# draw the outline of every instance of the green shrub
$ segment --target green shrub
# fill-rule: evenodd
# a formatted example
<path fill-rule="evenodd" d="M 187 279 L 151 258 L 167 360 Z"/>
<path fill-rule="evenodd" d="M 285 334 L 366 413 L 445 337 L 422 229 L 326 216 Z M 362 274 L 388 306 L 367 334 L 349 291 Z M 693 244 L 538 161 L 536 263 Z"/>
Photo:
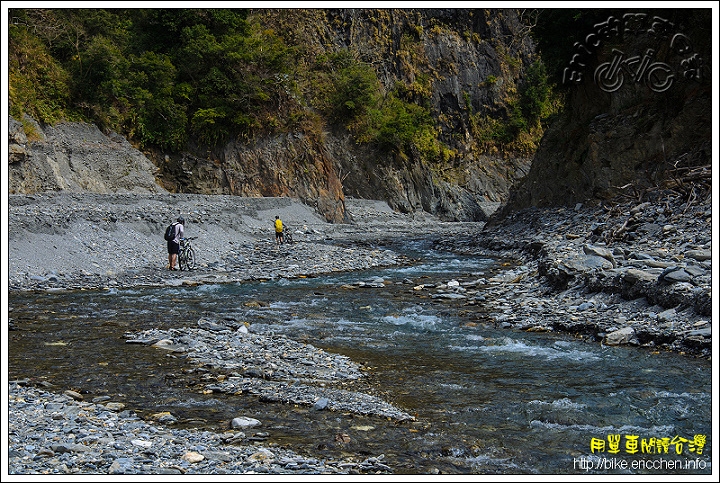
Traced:
<path fill-rule="evenodd" d="M 10 24 L 8 31 L 8 53 L 9 71 L 8 75 L 9 93 L 9 113 L 17 119 L 22 119 L 24 112 L 42 123 L 53 123 L 64 118 L 74 118 L 67 110 L 70 103 L 69 84 L 71 79 L 68 73 L 50 54 L 47 48 L 37 36 L 30 34 L 26 26 Z"/>
<path fill-rule="evenodd" d="M 551 99 L 551 94 L 552 90 L 548 79 L 548 75 L 544 64 L 539 59 L 529 66 L 525 73 L 525 78 L 519 90 L 519 106 L 521 111 L 521 115 L 528 123 L 533 124 L 538 122 L 549 114 L 552 106 Z"/>

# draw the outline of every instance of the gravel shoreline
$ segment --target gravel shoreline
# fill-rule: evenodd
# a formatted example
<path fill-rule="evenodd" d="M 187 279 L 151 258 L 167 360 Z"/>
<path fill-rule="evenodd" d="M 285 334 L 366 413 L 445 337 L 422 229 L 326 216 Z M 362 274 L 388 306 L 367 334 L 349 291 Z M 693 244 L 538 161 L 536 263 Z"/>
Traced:
<path fill-rule="evenodd" d="M 690 204 L 672 195 L 652 203 L 626 202 L 603 208 L 583 207 L 524 211 L 488 226 L 481 223 L 443 223 L 428 215 L 404 215 L 392 212 L 384 203 L 365 200 L 347 200 L 352 224 L 328 224 L 302 203 L 284 198 L 256 199 L 198 195 L 85 195 L 61 193 L 10 197 L 8 291 L 52 291 L 211 283 L 301 276 L 407 263 L 402 256 L 384 247 L 385 241 L 424 236 L 433 238 L 437 247 L 463 253 L 513 259 L 507 271 L 483 282 L 460 280 L 453 286 L 429 288 L 438 299 L 464 300 L 464 311 L 480 304 L 496 325 L 511 330 L 566 331 L 595 343 L 635 345 L 640 350 L 671 351 L 694 357 L 711 358 L 713 352 L 711 332 L 712 244 L 710 198 Z M 172 429 L 161 421 L 145 422 L 112 401 L 87 401 L 70 391 L 58 395 L 20 380 L 9 383 L 9 474 L 393 474 L 380 455 L 361 459 L 349 457 L 341 461 L 320 461 L 250 440 L 240 426 L 224 434 Z M 252 387 L 260 394 L 275 394 L 281 400 L 348 408 L 363 401 L 369 412 L 404 419 L 403 413 L 361 393 L 339 392 L 328 398 L 309 389 L 291 395 L 279 386 L 256 387 L 257 379 L 239 377 L 216 384 L 215 390 L 230 391 Z M 164 225 L 180 213 L 188 220 L 188 236 L 196 236 L 201 267 L 193 272 L 173 272 L 163 269 L 166 257 L 162 232 Z M 241 327 L 216 326 L 207 321 L 191 334 L 134 333 L 135 343 L 173 343 L 185 339 L 212 341 L 219 334 L 235 334 L 240 344 L 253 336 Z M 275 247 L 271 223 L 277 213 L 294 230 L 296 245 Z M 351 377 L 357 372 L 349 361 L 331 361 L 328 371 Z M 11 306 L 8 327 L 14 329 Z"/>
<path fill-rule="evenodd" d="M 328 224 L 308 206 L 288 198 L 244 198 L 229 196 L 183 195 L 105 195 L 61 194 L 13 195 L 9 201 L 9 290 L 52 290 L 175 284 L 183 280 L 216 283 L 353 270 L 399 263 L 397 254 L 361 246 L 379 238 L 434 231 L 443 226 L 453 229 L 457 224 L 441 223 L 429 215 L 407 216 L 395 213 L 384 203 L 367 200 L 351 200 L 353 223 Z M 166 272 L 167 254 L 162 234 L 166 224 L 182 214 L 186 220 L 186 236 L 193 237 L 199 265 L 195 272 Z M 296 245 L 275 247 L 273 225 L 275 215 L 279 215 L 293 232 Z M 354 246 L 334 246 L 337 239 L 352 242 Z"/>
<path fill-rule="evenodd" d="M 714 353 L 711 322 L 715 308 L 712 304 L 712 212 L 710 195 L 702 201 L 689 203 L 677 195 L 657 193 L 657 201 L 627 201 L 603 207 L 585 207 L 525 210 L 485 227 L 470 241 L 460 238 L 441 241 L 440 247 L 466 254 L 502 256 L 521 260 L 522 264 L 504 275 L 504 284 L 487 289 L 485 298 L 496 314 L 495 321 L 510 329 L 569 332 L 590 341 L 613 345 L 630 345 L 653 351 L 670 351 L 685 355 L 710 359 Z"/>

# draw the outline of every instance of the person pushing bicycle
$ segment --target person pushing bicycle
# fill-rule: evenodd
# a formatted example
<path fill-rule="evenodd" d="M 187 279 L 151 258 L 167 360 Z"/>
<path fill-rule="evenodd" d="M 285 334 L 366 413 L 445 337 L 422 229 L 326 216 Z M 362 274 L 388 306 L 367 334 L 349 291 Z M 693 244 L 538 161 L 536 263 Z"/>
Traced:
<path fill-rule="evenodd" d="M 184 226 L 185 220 L 181 215 L 173 225 L 174 229 L 175 237 L 167 241 L 168 259 L 168 270 L 177 270 L 176 266 L 180 249 L 180 241 L 184 236 Z"/>

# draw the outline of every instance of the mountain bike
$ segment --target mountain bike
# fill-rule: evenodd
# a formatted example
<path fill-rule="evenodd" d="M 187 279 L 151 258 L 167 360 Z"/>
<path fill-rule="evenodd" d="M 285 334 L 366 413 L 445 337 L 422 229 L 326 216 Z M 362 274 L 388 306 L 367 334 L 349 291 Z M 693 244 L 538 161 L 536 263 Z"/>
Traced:
<path fill-rule="evenodd" d="M 194 270 L 196 267 L 196 258 L 194 249 L 190 241 L 198 237 L 188 237 L 180 240 L 180 250 L 178 256 L 178 261 L 180 270 Z"/>
<path fill-rule="evenodd" d="M 662 62 L 651 62 L 655 53 L 654 49 L 648 49 L 642 58 L 638 55 L 629 57 L 623 52 L 617 49 L 612 49 L 614 56 L 612 61 L 600 64 L 595 71 L 595 81 L 604 92 L 615 92 L 624 84 L 626 74 L 636 83 L 644 82 L 652 91 L 662 92 L 670 88 L 675 77 L 670 66 Z"/>
<path fill-rule="evenodd" d="M 292 244 L 294 243 L 293 238 L 292 231 L 286 226 L 283 231 L 283 239 L 284 243 Z"/>

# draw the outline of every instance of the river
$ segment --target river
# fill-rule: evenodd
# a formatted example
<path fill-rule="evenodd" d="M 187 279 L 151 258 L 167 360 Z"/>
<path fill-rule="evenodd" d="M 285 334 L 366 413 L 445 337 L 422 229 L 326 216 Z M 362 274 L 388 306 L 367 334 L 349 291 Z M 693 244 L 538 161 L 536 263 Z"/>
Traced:
<path fill-rule="evenodd" d="M 502 269 L 497 260 L 458 256 L 432 250 L 428 243 L 418 242 L 395 247 L 419 262 L 406 266 L 304 278 L 271 280 L 229 284 L 55 293 L 10 293 L 9 305 L 16 330 L 10 331 L 8 378 L 45 380 L 60 388 L 110 395 L 141 414 L 169 411 L 184 425 L 221 431 L 228 420 L 241 414 L 262 420 L 267 442 L 291 446 L 297 451 L 332 459 L 349 454 L 385 456 L 383 462 L 401 474 L 711 474 L 711 399 L 712 369 L 709 361 L 631 347 L 609 347 L 561 334 L 517 331 L 497 328 L 484 317 L 481 303 L 470 307 L 459 301 L 419 296 L 404 279 L 432 285 L 458 278 L 485 278 Z M 207 316 L 248 321 L 255 332 L 281 334 L 352 358 L 369 368 L 371 382 L 384 399 L 418 418 L 414 423 L 397 423 L 379 418 L 261 402 L 249 397 L 199 393 L 182 375 L 188 370 L 187 361 L 147 347 L 126 344 L 123 334 L 157 327 L 166 329 L 181 324 L 195 326 L 199 318 Z M 343 290 L 342 284 L 382 277 L 386 287 Z M 245 303 L 262 300 L 260 307 Z"/>

